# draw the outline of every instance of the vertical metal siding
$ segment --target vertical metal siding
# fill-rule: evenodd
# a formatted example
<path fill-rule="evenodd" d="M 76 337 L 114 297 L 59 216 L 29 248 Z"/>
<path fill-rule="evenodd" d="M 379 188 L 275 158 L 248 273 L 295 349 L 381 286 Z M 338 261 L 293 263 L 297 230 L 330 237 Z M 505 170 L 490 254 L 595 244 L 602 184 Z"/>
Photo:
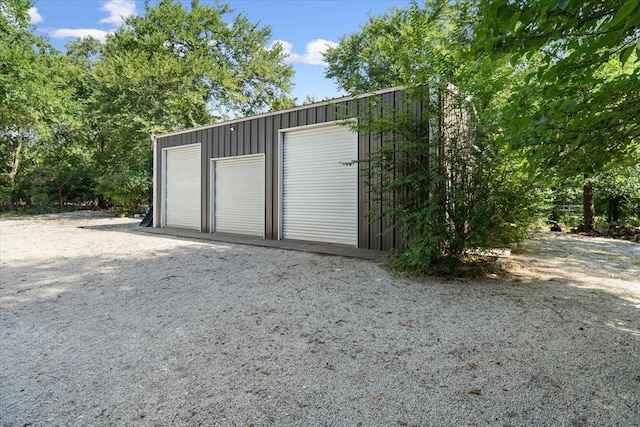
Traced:
<path fill-rule="evenodd" d="M 326 114 L 325 121 L 328 122 L 335 121 L 337 117 L 337 114 L 336 114 L 340 107 L 340 104 L 336 105 L 331 107 L 333 108 L 329 108 L 329 106 L 326 106 L 326 110 L 325 108 Z"/>
<path fill-rule="evenodd" d="M 249 138 L 245 141 L 244 152 L 253 154 L 257 152 L 253 150 L 253 146 L 257 146 L 258 137 L 259 133 L 258 134 L 258 129 L 260 125 L 260 120 L 251 120 L 251 126 L 250 131 Z"/>
<path fill-rule="evenodd" d="M 358 163 L 358 214 L 359 224 L 358 247 L 365 248 L 370 248 L 370 221 L 368 220 L 369 204 L 369 199 L 367 189 L 365 184 L 366 178 L 366 163 Z M 368 134 L 364 132 L 359 132 L 358 139 L 358 159 L 362 158 L 362 153 L 369 153 L 369 143 L 370 139 Z"/>
<path fill-rule="evenodd" d="M 390 225 L 390 218 L 386 216 L 382 218 L 381 229 L 381 247 L 385 248 L 389 248 L 393 247 L 393 243 L 392 239 L 393 235 L 392 233 L 384 232 Z M 394 93 L 387 93 L 383 95 L 382 94 L 384 105 L 388 105 L 394 115 L 397 108 L 398 108 L 397 97 Z M 390 206 L 390 202 L 391 194 L 384 194 L 382 202 L 380 203 L 379 210 L 380 214 L 383 214 Z M 394 178 L 394 171 L 390 177 Z"/>
<path fill-rule="evenodd" d="M 317 123 L 326 123 L 341 119 L 348 115 L 357 115 L 369 102 L 369 97 L 364 96 L 356 100 L 340 101 L 318 105 L 312 105 L 292 111 L 285 111 L 239 121 L 232 124 L 220 124 L 200 130 L 187 131 L 157 138 L 158 143 L 156 176 L 159 184 L 154 193 L 159 201 L 165 192 L 163 156 L 163 149 L 194 143 L 202 143 L 202 162 L 201 197 L 202 229 L 209 232 L 211 213 L 209 209 L 211 189 L 209 180 L 210 176 L 210 159 L 240 155 L 263 153 L 265 157 L 264 165 L 265 201 L 265 239 L 276 239 L 279 233 L 278 224 L 278 193 L 280 184 L 278 180 L 279 157 L 278 148 L 278 130 Z M 372 200 L 371 194 L 366 187 L 365 166 L 360 164 L 357 201 L 359 230 L 358 237 L 358 247 L 385 250 L 401 244 L 399 230 L 394 230 L 390 236 L 384 237 L 382 220 L 371 224 L 367 216 L 370 209 L 380 213 L 384 206 L 380 203 Z M 382 143 L 379 137 L 362 131 L 358 137 L 357 150 L 357 159 L 363 159 Z M 391 102 L 390 106 L 398 105 L 398 100 L 402 98 L 402 91 L 392 91 L 379 97 L 385 102 Z M 231 126 L 236 127 L 236 132 L 229 131 Z M 420 114 L 422 110 L 416 107 L 416 114 Z M 159 218 L 165 213 L 158 212 Z M 381 105 L 375 108 L 381 111 Z"/>
<path fill-rule="evenodd" d="M 264 145 L 266 172 L 266 179 L 265 188 L 267 197 L 266 202 L 266 215 L 267 219 L 266 224 L 265 237 L 271 239 L 277 239 L 278 228 L 277 225 L 278 187 L 278 167 L 277 144 L 277 136 L 280 125 L 281 116 L 277 115 L 266 119 L 265 128 L 265 133 L 262 139 L 264 140 Z"/>
<path fill-rule="evenodd" d="M 196 137 L 201 146 L 200 155 L 200 167 L 201 176 L 208 176 L 209 171 L 206 153 L 207 149 L 207 145 L 205 141 L 205 136 L 206 134 L 204 130 L 196 131 Z M 208 214 L 207 203 L 200 203 L 200 218 L 201 216 L 200 231 L 208 230 Z M 201 201 L 205 201 L 210 193 L 208 182 L 208 180 L 201 180 Z"/>
<path fill-rule="evenodd" d="M 232 145 L 232 151 L 231 156 L 236 156 L 241 155 L 238 153 L 245 153 L 244 148 L 244 138 L 249 136 L 245 131 L 247 122 L 243 122 L 245 123 L 240 123 L 236 124 L 235 128 L 236 130 L 233 134 L 234 142 Z"/>
<path fill-rule="evenodd" d="M 341 164 L 357 159 L 357 135 L 344 126 L 333 125 L 301 130 L 285 131 L 283 138 L 283 173 L 282 234 L 285 238 L 357 245 L 358 200 L 357 185 L 357 165 L 347 165 Z"/>

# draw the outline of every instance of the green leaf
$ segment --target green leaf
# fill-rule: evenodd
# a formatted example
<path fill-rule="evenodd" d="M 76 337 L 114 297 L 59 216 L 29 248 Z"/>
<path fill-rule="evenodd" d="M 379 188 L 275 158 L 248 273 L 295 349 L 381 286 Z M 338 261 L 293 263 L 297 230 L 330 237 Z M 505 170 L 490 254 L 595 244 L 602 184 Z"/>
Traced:
<path fill-rule="evenodd" d="M 626 18 L 639 4 L 640 0 L 627 0 L 620 8 L 609 25 L 606 25 L 606 28 L 611 28 L 616 26 Z"/>
<path fill-rule="evenodd" d="M 573 111 L 577 105 L 576 101 L 572 99 L 567 99 L 569 100 L 565 100 L 560 106 L 558 110 L 564 113 L 567 113 Z"/>
<path fill-rule="evenodd" d="M 528 117 L 522 117 L 516 120 L 517 128 L 522 131 L 528 127 L 530 123 L 530 118 Z"/>
<path fill-rule="evenodd" d="M 509 24 L 509 26 L 513 29 L 515 29 L 521 14 L 521 12 L 519 11 L 515 13 L 514 13 L 510 19 Z"/>
<path fill-rule="evenodd" d="M 633 45 L 628 47 L 620 52 L 620 60 L 623 65 L 624 65 L 631 55 L 637 48 L 638 47 Z"/>

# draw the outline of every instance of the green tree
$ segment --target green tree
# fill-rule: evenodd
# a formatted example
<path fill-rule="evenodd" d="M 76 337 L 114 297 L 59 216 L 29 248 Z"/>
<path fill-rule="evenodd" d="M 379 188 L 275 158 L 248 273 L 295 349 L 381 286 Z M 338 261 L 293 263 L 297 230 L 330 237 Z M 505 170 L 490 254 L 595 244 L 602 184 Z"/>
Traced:
<path fill-rule="evenodd" d="M 449 2 L 438 0 L 427 0 L 422 8 L 415 0 L 406 9 L 392 8 L 389 12 L 376 16 L 370 16 L 369 21 L 360 31 L 341 38 L 338 45 L 327 50 L 324 57 L 328 64 L 326 76 L 335 80 L 340 87 L 354 94 L 400 85 L 410 86 L 425 83 L 425 69 L 448 82 L 459 72 L 464 72 L 463 52 L 471 44 L 470 32 L 471 26 L 477 17 L 473 1 L 461 1 Z"/>
<path fill-rule="evenodd" d="M 171 0 L 162 0 L 155 6 L 145 5 L 145 15 L 128 17 L 124 26 L 108 38 L 97 70 L 104 96 L 110 96 L 112 108 L 118 110 L 122 103 L 128 102 L 128 109 L 152 123 L 170 129 L 199 125 L 233 115 L 255 114 L 290 102 L 288 95 L 291 87 L 292 67 L 284 64 L 285 52 L 278 43 L 269 50 L 266 44 L 271 34 L 270 27 L 260 27 L 241 15 L 227 18 L 233 12 L 228 5 L 217 3 L 213 6 L 203 5 L 196 0 L 192 1 L 189 9 Z"/>
<path fill-rule="evenodd" d="M 464 260 L 464 251 L 473 247 L 507 243 L 522 236 L 535 215 L 539 195 L 532 181 L 519 171 L 521 159 L 494 141 L 499 128 L 495 111 L 505 102 L 520 74 L 504 60 L 495 61 L 485 55 L 470 56 L 471 32 L 477 16 L 474 2 L 427 1 L 423 8 L 414 2 L 406 9 L 396 9 L 379 17 L 372 17 L 359 33 L 342 38 L 338 46 L 327 51 L 328 76 L 336 80 L 341 87 L 353 93 L 368 91 L 388 86 L 403 85 L 407 95 L 406 104 L 397 108 L 379 102 L 366 114 L 359 117 L 358 128 L 380 136 L 382 146 L 367 160 L 370 189 L 379 202 L 385 205 L 384 215 L 389 216 L 391 227 L 399 227 L 405 234 L 406 244 L 391 264 L 396 268 L 418 274 L 429 274 Z M 411 106 L 414 102 L 423 106 L 419 116 Z"/>
<path fill-rule="evenodd" d="M 161 0 L 156 6 L 146 3 L 144 15 L 128 17 L 125 24 L 109 37 L 100 51 L 93 72 L 95 86 L 89 102 L 99 141 L 105 143 L 97 154 L 97 162 L 102 166 L 100 191 L 106 194 L 122 196 L 121 186 L 142 191 L 140 175 L 145 175 L 149 184 L 152 165 L 149 135 L 183 128 L 212 123 L 223 118 L 257 113 L 293 104 L 288 95 L 291 87 L 292 68 L 284 63 L 285 53 L 281 45 L 266 47 L 271 31 L 269 27 L 261 27 L 241 15 L 231 16 L 232 10 L 225 4 L 206 5 L 194 0 L 189 8 L 171 0 Z M 93 46 L 78 47 L 73 53 L 87 59 L 85 51 L 94 52 Z M 150 193 L 148 184 L 145 191 L 147 199 Z M 125 184 L 127 175 L 131 182 Z"/>
<path fill-rule="evenodd" d="M 623 167 L 611 169 L 596 176 L 592 180 L 594 188 L 594 197 L 596 202 L 596 206 L 606 212 L 608 223 L 617 223 L 622 220 L 634 217 L 636 220 L 640 219 L 640 164 L 633 167 Z"/>
<path fill-rule="evenodd" d="M 526 63 L 534 58 L 538 59 L 536 66 L 511 98 L 503 111 L 503 135 L 512 148 L 526 153 L 531 171 L 553 180 L 576 176 L 591 177 L 608 169 L 635 162 L 633 155 L 640 145 L 640 124 L 638 113 L 640 109 L 640 3 L 636 0 L 563 0 L 482 0 L 479 5 L 484 17 L 476 28 L 478 51 L 491 53 L 495 59 L 506 54 L 514 65 Z M 587 178 L 583 188 L 584 221 L 587 232 L 594 228 L 593 187 Z"/>
<path fill-rule="evenodd" d="M 28 10 L 32 6 L 32 2 L 27 0 L 9 0 L 0 4 L 0 157 L 2 172 L 0 184 L 3 199 L 13 208 L 20 195 L 29 198 L 17 185 L 23 168 L 23 158 L 33 159 L 39 146 L 54 138 L 55 131 L 71 125 L 73 121 L 75 104 L 61 72 L 65 67 L 64 61 L 58 53 L 40 37 L 34 35 L 30 32 Z"/>
<path fill-rule="evenodd" d="M 149 199 L 151 182 L 150 134 L 210 123 L 225 117 L 257 113 L 293 104 L 288 95 L 291 85 L 292 67 L 283 63 L 285 54 L 281 46 L 266 47 L 271 29 L 252 23 L 241 15 L 233 15 L 228 5 L 217 3 L 211 6 L 192 1 L 189 7 L 170 0 L 161 0 L 155 7 L 146 2 L 144 15 L 131 17 L 103 44 L 92 38 L 79 39 L 67 45 L 67 55 L 62 55 L 33 33 L 29 23 L 28 10 L 34 3 L 29 0 L 8 0 L 0 3 L 0 135 L 1 198 L 12 204 L 19 199 L 26 203 L 54 204 L 77 203 L 96 198 L 104 206 L 108 200 L 134 209 Z"/>

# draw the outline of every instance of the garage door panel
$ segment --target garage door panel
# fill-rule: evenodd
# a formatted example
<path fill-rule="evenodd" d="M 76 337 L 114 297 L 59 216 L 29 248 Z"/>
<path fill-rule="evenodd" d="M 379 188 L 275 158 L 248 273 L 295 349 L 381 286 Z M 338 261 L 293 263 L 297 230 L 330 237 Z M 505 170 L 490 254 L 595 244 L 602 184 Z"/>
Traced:
<path fill-rule="evenodd" d="M 185 147 L 166 149 L 165 154 L 165 191 L 164 195 L 165 213 L 165 226 L 201 230 L 201 187 L 200 144 L 195 144 Z"/>
<path fill-rule="evenodd" d="M 265 181 L 264 156 L 254 156 L 222 159 L 213 161 L 214 187 L 213 206 L 214 223 L 213 231 L 252 235 L 264 237 L 265 209 Z"/>
<path fill-rule="evenodd" d="M 336 125 L 313 129 L 287 131 L 283 137 L 283 238 L 317 241 L 357 245 L 357 165 L 344 165 L 357 158 L 357 135 L 345 127 Z"/>

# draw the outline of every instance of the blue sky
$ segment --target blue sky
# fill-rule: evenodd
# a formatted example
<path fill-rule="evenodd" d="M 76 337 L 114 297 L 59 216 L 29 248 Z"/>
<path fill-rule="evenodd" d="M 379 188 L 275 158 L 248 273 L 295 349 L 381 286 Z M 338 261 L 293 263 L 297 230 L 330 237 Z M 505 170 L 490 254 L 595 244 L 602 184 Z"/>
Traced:
<path fill-rule="evenodd" d="M 331 98 L 342 95 L 334 83 L 324 77 L 325 66 L 322 61 L 321 53 L 327 45 L 338 42 L 341 36 L 358 31 L 361 25 L 366 24 L 369 15 L 378 15 L 394 7 L 406 7 L 410 0 L 231 0 L 226 2 L 238 13 L 242 13 L 252 21 L 272 27 L 272 41 L 280 40 L 290 53 L 287 60 L 295 69 L 293 96 L 301 103 L 307 94 L 317 99 Z M 76 37 L 90 35 L 102 39 L 121 25 L 123 16 L 142 13 L 144 9 L 144 0 L 37 0 L 30 11 L 31 19 L 38 34 L 48 36 L 53 46 L 64 52 L 64 45 Z M 200 4 L 214 4 L 215 0 L 201 0 Z M 190 0 L 184 0 L 183 4 L 190 4 Z"/>

